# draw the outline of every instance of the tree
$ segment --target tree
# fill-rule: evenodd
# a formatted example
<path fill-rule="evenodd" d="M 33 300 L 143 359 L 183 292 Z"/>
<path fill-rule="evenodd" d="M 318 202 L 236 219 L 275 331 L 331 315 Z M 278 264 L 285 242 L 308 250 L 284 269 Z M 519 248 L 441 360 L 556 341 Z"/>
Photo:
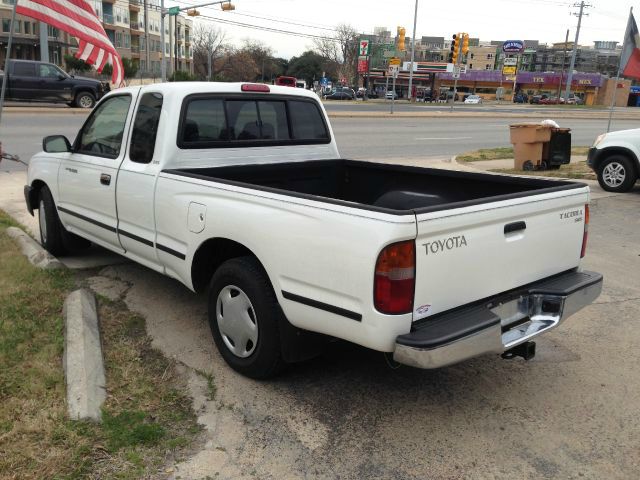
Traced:
<path fill-rule="evenodd" d="M 342 78 L 346 78 L 348 83 L 352 84 L 356 82 L 357 74 L 358 40 L 359 36 L 357 31 L 353 26 L 346 24 L 338 24 L 335 30 L 335 36 L 314 40 L 314 44 L 318 53 L 325 58 L 336 67 L 336 71 L 335 75 Z"/>
<path fill-rule="evenodd" d="M 253 82 L 260 75 L 260 70 L 253 59 L 248 52 L 243 49 L 239 50 L 233 47 L 228 47 L 223 56 L 217 63 L 216 68 L 219 73 L 220 80 L 229 81 L 238 81 Z"/>
<path fill-rule="evenodd" d="M 84 61 L 79 59 L 72 55 L 67 54 L 64 55 L 64 59 L 67 71 L 83 72 L 88 71 L 93 67 Z"/>
<path fill-rule="evenodd" d="M 287 71 L 287 74 L 306 81 L 308 85 L 313 85 L 313 81 L 319 79 L 325 69 L 323 67 L 327 60 L 322 56 L 312 51 L 306 51 L 299 57 L 293 57 L 289 62 L 289 67 Z"/>
<path fill-rule="evenodd" d="M 211 79 L 217 77 L 217 72 L 214 66 L 220 63 L 216 61 L 221 58 L 225 51 L 226 47 L 226 32 L 210 24 L 200 23 L 196 23 L 194 27 L 192 36 L 194 71 L 195 75 L 201 78 L 207 78 L 209 74 L 208 67 L 210 58 L 211 64 Z"/>
<path fill-rule="evenodd" d="M 259 71 L 255 78 L 249 80 L 252 81 L 264 81 L 270 79 L 266 72 L 274 72 L 276 68 L 273 55 L 273 49 L 258 41 L 249 39 L 245 39 L 241 51 L 250 57 L 255 65 L 258 67 Z"/>
<path fill-rule="evenodd" d="M 124 79 L 129 79 L 135 77 L 138 71 L 139 67 L 137 63 L 133 62 L 133 60 L 129 58 L 122 58 L 122 62 L 124 71 L 123 73 Z"/>

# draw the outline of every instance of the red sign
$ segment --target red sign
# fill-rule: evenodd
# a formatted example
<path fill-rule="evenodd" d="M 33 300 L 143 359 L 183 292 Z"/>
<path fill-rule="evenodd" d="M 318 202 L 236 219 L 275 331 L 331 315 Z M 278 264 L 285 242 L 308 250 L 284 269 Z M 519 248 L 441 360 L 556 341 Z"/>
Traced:
<path fill-rule="evenodd" d="M 358 70 L 357 68 L 358 73 L 366 73 L 368 70 L 368 59 L 366 58 L 359 58 L 358 63 Z"/>

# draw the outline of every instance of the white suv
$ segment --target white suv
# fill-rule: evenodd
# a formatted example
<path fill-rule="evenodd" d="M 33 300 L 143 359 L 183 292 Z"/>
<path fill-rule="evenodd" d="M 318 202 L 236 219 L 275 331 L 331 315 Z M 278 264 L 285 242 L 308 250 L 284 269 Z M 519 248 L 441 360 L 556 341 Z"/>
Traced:
<path fill-rule="evenodd" d="M 598 136 L 588 154 L 587 165 L 595 171 L 600 185 L 604 190 L 614 192 L 627 192 L 633 187 L 640 174 L 640 129 L 631 129 L 602 134 Z"/>

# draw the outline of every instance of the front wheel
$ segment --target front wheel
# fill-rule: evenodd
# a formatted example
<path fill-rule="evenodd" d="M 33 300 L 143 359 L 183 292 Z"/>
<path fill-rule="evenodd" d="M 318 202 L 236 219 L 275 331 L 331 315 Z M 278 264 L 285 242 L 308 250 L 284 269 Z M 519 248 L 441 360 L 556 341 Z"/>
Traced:
<path fill-rule="evenodd" d="M 627 157 L 620 155 L 612 155 L 604 160 L 600 165 L 597 172 L 597 178 L 600 185 L 603 189 L 607 191 L 620 193 L 629 191 L 633 186 L 637 178 L 632 162 Z"/>
<path fill-rule="evenodd" d="M 255 258 L 247 256 L 232 259 L 222 264 L 215 273 L 211 281 L 209 294 L 208 311 L 209 323 L 215 343 L 221 355 L 229 366 L 245 376 L 256 379 L 265 379 L 275 375 L 285 366 L 282 357 L 278 324 L 282 314 L 266 272 Z"/>
<path fill-rule="evenodd" d="M 76 94 L 74 103 L 76 107 L 90 109 L 94 107 L 96 101 L 94 96 L 89 92 L 80 92 Z"/>
<path fill-rule="evenodd" d="M 40 243 L 48 252 L 55 256 L 59 256 L 89 247 L 92 244 L 87 240 L 67 231 L 60 221 L 52 194 L 47 186 L 43 186 L 40 190 L 39 195 L 38 215 L 40 235 Z"/>

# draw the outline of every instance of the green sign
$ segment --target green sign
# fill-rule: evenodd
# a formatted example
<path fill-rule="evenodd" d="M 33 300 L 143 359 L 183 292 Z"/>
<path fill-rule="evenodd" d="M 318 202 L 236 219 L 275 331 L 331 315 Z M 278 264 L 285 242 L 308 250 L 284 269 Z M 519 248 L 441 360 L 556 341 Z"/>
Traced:
<path fill-rule="evenodd" d="M 177 7 L 170 7 L 168 10 L 168 15 L 173 16 L 178 15 L 180 11 L 180 7 L 175 6 Z"/>

